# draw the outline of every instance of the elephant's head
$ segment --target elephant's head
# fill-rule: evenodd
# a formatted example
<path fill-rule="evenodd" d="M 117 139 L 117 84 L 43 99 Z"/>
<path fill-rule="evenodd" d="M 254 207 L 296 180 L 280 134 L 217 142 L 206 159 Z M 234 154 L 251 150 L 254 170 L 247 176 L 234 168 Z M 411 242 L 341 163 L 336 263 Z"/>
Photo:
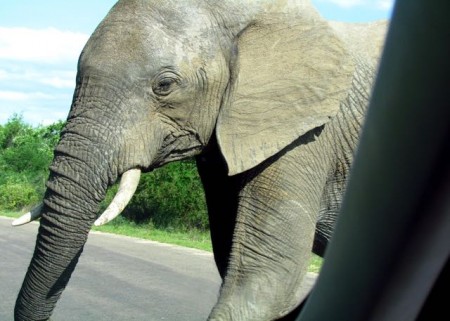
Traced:
<path fill-rule="evenodd" d="M 44 320 L 49 317 L 77 262 L 108 186 L 114 183 L 118 177 L 132 177 L 132 185 L 136 185 L 140 171 L 149 171 L 166 163 L 199 154 L 215 134 L 231 175 L 248 170 L 276 153 L 306 132 L 327 122 L 339 109 L 339 104 L 350 82 L 353 66 L 346 51 L 328 26 L 305 0 L 293 5 L 290 1 L 253 1 L 245 5 L 232 1 L 168 1 L 120 0 L 94 32 L 80 56 L 75 94 L 66 126 L 56 149 L 41 213 L 42 217 L 34 255 L 18 298 L 15 311 L 16 320 Z M 133 194 L 124 192 L 116 198 L 128 198 Z M 113 209 L 114 214 L 101 218 L 107 220 L 118 212 Z M 122 183 L 129 185 L 128 178 Z"/>

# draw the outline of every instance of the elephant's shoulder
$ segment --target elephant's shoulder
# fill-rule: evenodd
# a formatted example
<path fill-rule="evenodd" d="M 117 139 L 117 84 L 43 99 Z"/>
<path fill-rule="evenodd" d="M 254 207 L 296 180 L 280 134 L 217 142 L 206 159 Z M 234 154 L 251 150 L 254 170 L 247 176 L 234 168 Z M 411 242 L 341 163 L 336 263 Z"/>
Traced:
<path fill-rule="evenodd" d="M 389 23 L 387 20 L 380 20 L 376 21 L 363 23 L 352 23 L 336 21 L 329 21 L 329 24 L 339 37 L 345 44 L 351 53 L 356 56 L 366 59 L 372 64 L 376 65 L 381 55 Z"/>

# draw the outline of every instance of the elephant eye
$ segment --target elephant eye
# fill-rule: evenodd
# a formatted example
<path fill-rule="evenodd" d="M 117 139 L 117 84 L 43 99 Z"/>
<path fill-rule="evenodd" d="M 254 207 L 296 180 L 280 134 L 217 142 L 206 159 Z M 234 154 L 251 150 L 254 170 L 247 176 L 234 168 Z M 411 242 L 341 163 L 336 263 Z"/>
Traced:
<path fill-rule="evenodd" d="M 174 88 L 173 88 L 177 83 L 177 79 L 175 79 L 171 77 L 165 77 L 156 81 L 155 85 L 153 87 L 153 92 L 156 94 L 161 96 L 165 96 L 172 92 Z"/>

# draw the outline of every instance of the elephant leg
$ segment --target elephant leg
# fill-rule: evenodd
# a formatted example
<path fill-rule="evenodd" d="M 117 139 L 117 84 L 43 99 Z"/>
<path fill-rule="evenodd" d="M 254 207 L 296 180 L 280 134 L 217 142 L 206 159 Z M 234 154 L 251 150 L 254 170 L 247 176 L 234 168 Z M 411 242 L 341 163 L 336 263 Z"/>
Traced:
<path fill-rule="evenodd" d="M 310 132 L 298 140 L 293 147 L 287 148 L 282 154 L 271 158 L 264 164 L 242 176 L 242 189 L 238 197 L 238 210 L 229 265 L 221 291 L 219 300 L 211 315 L 209 320 L 274 320 L 288 313 L 299 304 L 301 295 L 300 284 L 305 274 L 309 262 L 323 187 L 326 182 L 330 159 L 318 138 L 321 128 Z"/>
<path fill-rule="evenodd" d="M 332 236 L 334 228 L 341 206 L 346 186 L 354 156 L 354 151 L 358 141 L 363 120 L 364 120 L 365 111 L 362 107 L 368 104 L 370 88 L 370 81 L 368 77 L 374 72 L 372 70 L 360 65 L 354 80 L 352 90 L 347 98 L 341 105 L 341 110 L 333 120 L 325 128 L 321 138 L 323 141 L 327 142 L 331 149 L 333 157 L 326 183 L 323 190 L 313 249 L 314 253 L 323 257 L 327 245 Z"/>
<path fill-rule="evenodd" d="M 350 165 L 346 166 L 346 162 L 339 162 L 339 164 L 333 168 L 329 175 L 323 191 L 317 224 L 313 247 L 313 253 L 322 257 L 324 256 L 328 243 L 331 238 L 340 209 L 345 188 Z"/>

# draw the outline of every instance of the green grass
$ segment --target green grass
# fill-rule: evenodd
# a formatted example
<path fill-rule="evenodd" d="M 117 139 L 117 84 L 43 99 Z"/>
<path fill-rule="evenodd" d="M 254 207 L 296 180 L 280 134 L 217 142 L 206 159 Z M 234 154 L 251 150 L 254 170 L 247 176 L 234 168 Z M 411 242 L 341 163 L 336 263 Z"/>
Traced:
<path fill-rule="evenodd" d="M 93 227 L 93 230 L 108 233 L 116 234 L 133 237 L 155 241 L 163 243 L 171 244 L 208 251 L 212 252 L 212 247 L 210 239 L 209 232 L 204 232 L 196 230 L 187 231 L 165 230 L 155 228 L 151 223 L 141 224 L 137 224 L 129 221 L 119 216 L 118 218 L 106 225 L 99 227 Z M 310 272 L 318 273 L 322 264 L 323 259 L 313 254 L 308 270 Z M 21 213 L 10 211 L 6 211 L 0 210 L 0 215 L 14 218 L 19 217 Z"/>
<path fill-rule="evenodd" d="M 20 216 L 23 213 L 19 213 L 16 211 L 12 211 L 0 210 L 0 216 L 8 217 L 12 218 L 16 218 Z"/>
<path fill-rule="evenodd" d="M 323 258 L 320 257 L 314 254 L 313 254 L 312 258 L 311 256 L 310 264 L 308 268 L 309 273 L 310 272 L 319 273 L 321 267 L 323 262 Z"/>
<path fill-rule="evenodd" d="M 186 231 L 166 230 L 156 228 L 150 223 L 137 224 L 126 220 L 118 216 L 118 218 L 106 225 L 98 227 L 93 227 L 93 230 L 103 232 L 128 236 L 155 241 L 163 243 L 173 244 L 181 246 L 203 250 L 211 252 L 212 248 L 209 232 L 205 232 L 197 230 Z"/>

